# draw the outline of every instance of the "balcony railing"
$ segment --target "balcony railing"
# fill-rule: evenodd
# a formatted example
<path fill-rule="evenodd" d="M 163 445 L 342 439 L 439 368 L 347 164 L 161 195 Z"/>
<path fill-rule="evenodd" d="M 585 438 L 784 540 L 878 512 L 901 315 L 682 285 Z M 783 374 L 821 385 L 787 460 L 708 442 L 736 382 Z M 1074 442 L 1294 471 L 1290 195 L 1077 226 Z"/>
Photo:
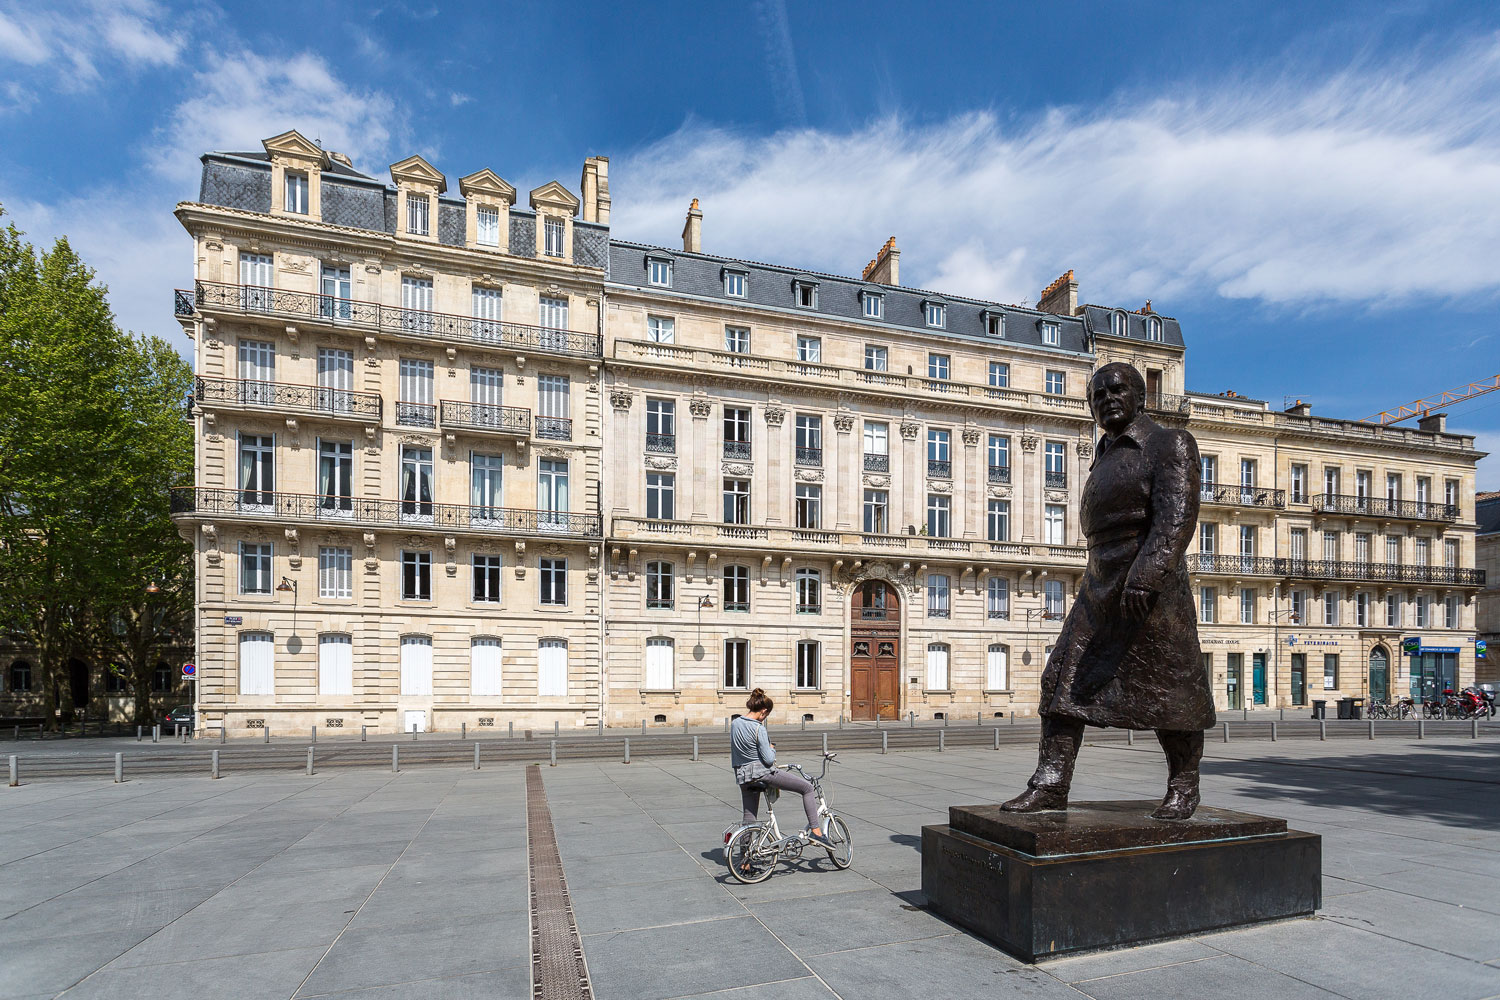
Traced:
<path fill-rule="evenodd" d="M 407 530 L 464 531 L 551 536 L 599 537 L 601 520 L 598 514 L 589 514 L 436 503 L 425 501 L 374 499 L 205 488 L 175 488 L 171 491 L 170 508 L 172 514 L 209 520 L 218 518 L 402 528 Z"/>
<path fill-rule="evenodd" d="M 1192 553 L 1187 558 L 1189 572 L 1202 574 L 1268 576 L 1291 579 L 1386 583 L 1416 585 L 1442 585 L 1483 587 L 1487 577 L 1484 569 L 1328 560 L 1317 560 Z"/>
<path fill-rule="evenodd" d="M 535 420 L 535 435 L 538 439 L 562 441 L 570 441 L 572 437 L 572 418 L 545 416 L 537 416 Z"/>
<path fill-rule="evenodd" d="M 658 454 L 675 454 L 675 434 L 665 433 L 648 433 L 646 437 L 646 452 Z"/>
<path fill-rule="evenodd" d="M 198 403 L 210 408 L 219 407 L 258 409 L 325 415 L 331 418 L 345 418 L 367 422 L 378 422 L 381 415 L 381 398 L 378 394 L 323 387 L 249 380 L 197 377 L 194 397 Z"/>
<path fill-rule="evenodd" d="M 1286 505 L 1286 494 L 1284 490 L 1239 485 L 1210 483 L 1205 482 L 1200 485 L 1200 502 L 1227 505 L 1249 506 L 1265 508 L 1284 509 Z"/>
<path fill-rule="evenodd" d="M 1152 393 L 1148 392 L 1146 396 L 1146 407 L 1150 410 L 1160 412 L 1187 415 L 1190 411 L 1190 400 L 1188 396 L 1162 393 Z"/>
<path fill-rule="evenodd" d="M 531 436 L 531 411 L 525 408 L 444 400 L 440 404 L 440 417 L 443 428 L 458 428 L 524 437 Z"/>
<path fill-rule="evenodd" d="M 863 466 L 865 472 L 889 473 L 889 454 L 881 454 L 865 453 L 863 459 Z"/>
<path fill-rule="evenodd" d="M 927 463 L 927 474 L 929 478 L 946 479 L 951 479 L 952 475 L 951 460 L 943 460 L 929 459 Z"/>
<path fill-rule="evenodd" d="M 1371 517 L 1452 522 L 1458 520 L 1459 510 L 1456 505 L 1419 501 L 1392 500 L 1367 496 L 1356 496 L 1324 493 L 1312 496 L 1313 511 Z"/>
<path fill-rule="evenodd" d="M 396 404 L 396 413 L 395 422 L 399 425 L 431 428 L 436 426 L 436 408 L 434 404 L 399 401 Z"/>
<path fill-rule="evenodd" d="M 1044 473 L 1044 487 L 1051 489 L 1067 489 L 1067 472 L 1048 471 Z"/>
<path fill-rule="evenodd" d="M 751 446 L 749 441 L 724 441 L 723 446 L 723 457 L 727 459 L 735 459 L 746 460 L 751 457 Z"/>
<path fill-rule="evenodd" d="M 795 462 L 797 466 L 816 467 L 821 467 L 823 463 L 823 449 L 819 447 L 806 447 L 798 446 L 796 450 Z"/>
<path fill-rule="evenodd" d="M 988 466 L 988 481 L 991 484 L 1004 485 L 1011 483 L 1011 470 L 1009 466 Z"/>
<path fill-rule="evenodd" d="M 174 291 L 174 313 L 180 317 L 203 311 L 226 311 L 244 314 L 259 314 L 392 333 L 427 336 L 483 346 L 584 357 L 602 356 L 602 338 L 597 334 L 505 322 L 496 320 L 402 308 L 311 293 L 266 287 L 197 281 L 193 290 Z"/>

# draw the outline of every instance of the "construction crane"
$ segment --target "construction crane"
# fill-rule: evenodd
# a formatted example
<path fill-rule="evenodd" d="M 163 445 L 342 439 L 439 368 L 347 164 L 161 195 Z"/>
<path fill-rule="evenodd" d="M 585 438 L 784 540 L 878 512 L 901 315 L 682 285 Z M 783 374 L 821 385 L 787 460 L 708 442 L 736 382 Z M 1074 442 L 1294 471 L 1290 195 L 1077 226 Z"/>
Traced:
<path fill-rule="evenodd" d="M 1367 418 L 1363 422 L 1385 425 L 1396 423 L 1409 418 L 1426 416 L 1434 409 L 1454 403 L 1468 400 L 1492 391 L 1500 390 L 1500 374 L 1431 396 L 1422 398 L 1392 410 L 1388 410 Z"/>

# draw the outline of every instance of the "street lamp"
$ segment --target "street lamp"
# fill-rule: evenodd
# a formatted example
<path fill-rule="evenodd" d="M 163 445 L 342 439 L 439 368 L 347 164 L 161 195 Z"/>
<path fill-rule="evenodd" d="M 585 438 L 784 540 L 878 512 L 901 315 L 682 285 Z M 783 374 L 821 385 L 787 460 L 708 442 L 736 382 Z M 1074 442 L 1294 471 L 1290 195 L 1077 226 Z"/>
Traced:
<path fill-rule="evenodd" d="M 277 592 L 291 592 L 296 593 L 297 586 L 295 582 L 283 576 L 280 582 L 276 588 Z"/>
<path fill-rule="evenodd" d="M 153 579 L 145 589 L 146 594 L 154 595 L 159 593 L 161 589 Z"/>
<path fill-rule="evenodd" d="M 701 648 L 701 621 L 702 611 L 706 608 L 710 610 L 714 609 L 714 604 L 710 595 L 704 594 L 697 603 L 697 636 L 696 643 Z"/>

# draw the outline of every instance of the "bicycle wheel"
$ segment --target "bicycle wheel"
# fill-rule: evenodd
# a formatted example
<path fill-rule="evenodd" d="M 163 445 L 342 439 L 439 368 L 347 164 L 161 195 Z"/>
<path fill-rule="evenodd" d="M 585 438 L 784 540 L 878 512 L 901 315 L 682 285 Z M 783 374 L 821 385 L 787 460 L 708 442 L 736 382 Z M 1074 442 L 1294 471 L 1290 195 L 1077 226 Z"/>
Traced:
<path fill-rule="evenodd" d="M 758 848 L 765 835 L 763 827 L 746 827 L 735 834 L 725 848 L 726 860 L 732 875 L 740 882 L 751 884 L 763 881 L 770 876 L 777 859 L 776 852 L 763 852 Z"/>
<path fill-rule="evenodd" d="M 825 832 L 827 836 L 835 845 L 835 849 L 828 852 L 829 858 L 837 869 L 846 869 L 852 864 L 853 850 L 852 838 L 846 823 L 838 817 L 830 817 L 825 824 Z"/>

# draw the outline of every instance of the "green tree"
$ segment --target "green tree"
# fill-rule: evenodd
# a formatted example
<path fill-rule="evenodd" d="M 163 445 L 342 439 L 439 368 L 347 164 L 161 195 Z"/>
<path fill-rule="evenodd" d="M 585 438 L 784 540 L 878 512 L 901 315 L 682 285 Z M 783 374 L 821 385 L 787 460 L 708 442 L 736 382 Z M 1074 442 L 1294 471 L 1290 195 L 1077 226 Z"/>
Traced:
<path fill-rule="evenodd" d="M 181 609 L 191 605 L 191 547 L 177 535 L 168 513 L 167 486 L 191 479 L 193 435 L 184 410 L 192 379 L 188 364 L 158 337 L 131 337 L 119 329 L 107 304 L 106 290 L 63 238 L 43 252 L 33 247 L 12 224 L 0 231 L 0 627 L 36 647 L 46 701 L 70 720 L 75 709 L 66 663 L 79 651 L 121 660 L 132 676 L 139 718 L 145 713 L 156 649 L 189 621 Z M 154 579 L 159 593 L 145 593 Z"/>

